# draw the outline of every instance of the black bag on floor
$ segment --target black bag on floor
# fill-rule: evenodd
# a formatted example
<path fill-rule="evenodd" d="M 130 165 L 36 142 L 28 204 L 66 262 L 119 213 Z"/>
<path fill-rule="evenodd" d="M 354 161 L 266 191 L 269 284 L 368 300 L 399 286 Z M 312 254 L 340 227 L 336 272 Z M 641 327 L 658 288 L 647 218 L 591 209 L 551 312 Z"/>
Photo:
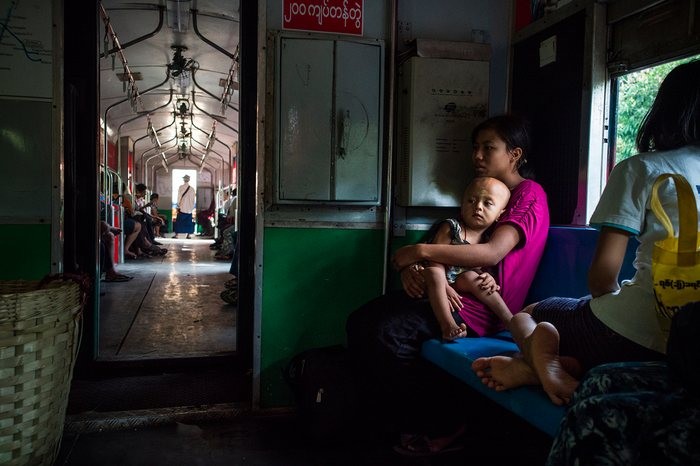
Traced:
<path fill-rule="evenodd" d="M 312 441 L 318 443 L 335 443 L 343 440 L 351 430 L 356 422 L 359 405 L 355 372 L 347 349 L 339 345 L 306 350 L 293 357 L 284 372 L 284 377 L 294 393 L 301 421 L 307 437 Z"/>

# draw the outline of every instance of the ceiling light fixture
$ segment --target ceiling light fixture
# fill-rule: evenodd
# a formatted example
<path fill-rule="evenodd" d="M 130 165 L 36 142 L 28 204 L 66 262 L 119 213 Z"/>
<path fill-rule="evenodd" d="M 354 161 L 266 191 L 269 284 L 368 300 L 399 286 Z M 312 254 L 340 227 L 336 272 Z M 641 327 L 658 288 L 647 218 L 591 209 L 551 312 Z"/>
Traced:
<path fill-rule="evenodd" d="M 190 75 L 188 71 L 184 71 L 179 75 L 175 78 L 173 78 L 175 83 L 177 87 L 177 91 L 179 95 L 184 96 L 188 94 L 191 82 L 190 79 Z"/>
<path fill-rule="evenodd" d="M 178 89 L 178 93 L 181 95 L 187 95 L 191 82 L 191 72 L 195 64 L 194 60 L 183 57 L 183 51 L 187 51 L 187 47 L 180 45 L 174 45 L 170 47 L 174 50 L 172 62 L 168 65 L 169 73 Z"/>

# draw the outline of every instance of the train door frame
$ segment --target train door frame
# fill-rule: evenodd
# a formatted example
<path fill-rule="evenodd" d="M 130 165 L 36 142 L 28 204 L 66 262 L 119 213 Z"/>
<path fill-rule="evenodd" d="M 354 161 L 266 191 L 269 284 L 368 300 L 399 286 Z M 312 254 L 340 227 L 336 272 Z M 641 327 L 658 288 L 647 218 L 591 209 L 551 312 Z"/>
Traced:
<path fill-rule="evenodd" d="M 262 273 L 255 273 L 262 270 L 262 215 L 258 173 L 262 173 L 263 161 L 258 155 L 258 147 L 264 147 L 258 138 L 263 137 L 263 109 L 264 96 L 260 95 L 260 60 L 264 60 L 264 53 L 260 53 L 259 46 L 265 43 L 258 37 L 265 32 L 265 0 L 248 0 L 240 3 L 240 58 L 239 149 L 236 172 L 237 178 L 237 210 L 239 259 L 238 270 L 238 283 L 239 291 L 237 324 L 240 328 L 238 334 L 239 364 L 251 378 L 251 398 L 254 409 L 259 391 L 259 380 L 256 374 L 260 367 L 259 358 L 262 286 Z"/>
<path fill-rule="evenodd" d="M 65 184 L 81 194 L 68 202 L 80 214 L 66 230 L 67 239 L 78 244 L 95 246 L 76 249 L 76 266 L 66 267 L 65 272 L 86 272 L 94 285 L 94 292 L 84 308 L 82 341 L 74 373 L 76 377 L 140 375 L 160 373 L 164 370 L 186 370 L 204 367 L 217 367 L 240 374 L 244 381 L 250 379 L 252 344 L 252 312 L 240 311 L 240 309 L 252 309 L 253 297 L 250 280 L 242 279 L 242 286 L 249 286 L 249 290 L 242 289 L 239 307 L 237 350 L 232 356 L 214 358 L 200 357 L 137 361 L 102 361 L 97 359 L 99 339 L 97 312 L 99 305 L 99 261 L 98 248 L 100 155 L 102 150 L 99 128 L 99 27 L 97 21 L 83 21 L 82 15 L 66 14 L 64 20 L 64 54 L 65 84 L 62 92 L 74 92 L 71 114 L 64 118 L 71 120 L 62 137 L 75 139 L 74 150 L 66 154 L 66 164 L 72 171 Z M 253 202 L 243 200 L 243 210 L 250 207 L 254 210 L 248 216 L 254 219 L 255 189 L 250 180 L 255 180 L 255 99 L 247 104 L 248 114 L 254 116 L 247 134 L 254 136 L 244 152 L 253 163 L 246 176 Z M 257 1 L 242 6 L 241 18 L 254 22 L 245 27 L 248 35 L 257 34 Z M 244 228 L 240 241 L 249 244 L 250 251 L 241 254 L 244 260 L 254 257 L 255 231 Z M 252 90 L 256 90 L 256 66 L 247 71 L 247 81 L 241 80 L 241 89 L 249 89 L 251 76 L 253 80 Z M 257 40 L 245 40 L 252 50 L 246 53 L 248 64 L 257 59 Z M 247 268 L 243 260 L 240 275 L 252 274 L 252 262 Z M 86 11 L 99 17 L 98 2 Z M 239 178 L 243 177 L 242 169 L 238 169 Z"/>

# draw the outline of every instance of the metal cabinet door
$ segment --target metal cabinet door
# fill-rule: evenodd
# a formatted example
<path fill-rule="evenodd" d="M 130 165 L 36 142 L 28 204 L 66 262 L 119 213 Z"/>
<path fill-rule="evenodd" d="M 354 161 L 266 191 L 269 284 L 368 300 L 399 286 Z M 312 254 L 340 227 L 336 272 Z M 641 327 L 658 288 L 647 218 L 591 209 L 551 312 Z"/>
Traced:
<path fill-rule="evenodd" d="M 277 171 L 277 184 L 276 201 L 282 203 L 302 203 L 308 201 L 321 201 L 327 203 L 378 204 L 380 195 L 381 127 L 383 51 L 380 43 L 315 38 L 279 37 L 279 65 L 276 79 L 278 84 Z"/>
<path fill-rule="evenodd" d="M 337 41 L 336 46 L 335 77 L 336 82 L 335 97 L 335 141 L 333 165 L 334 200 L 344 201 L 379 202 L 379 173 L 381 146 L 380 110 L 381 106 L 382 61 L 381 48 L 377 45 L 353 42 Z"/>
<path fill-rule="evenodd" d="M 326 40 L 282 38 L 280 44 L 280 71 L 278 78 L 280 96 L 279 101 L 278 165 L 279 189 L 278 196 L 280 201 L 329 200 L 331 193 L 330 189 L 332 116 L 333 42 Z"/>

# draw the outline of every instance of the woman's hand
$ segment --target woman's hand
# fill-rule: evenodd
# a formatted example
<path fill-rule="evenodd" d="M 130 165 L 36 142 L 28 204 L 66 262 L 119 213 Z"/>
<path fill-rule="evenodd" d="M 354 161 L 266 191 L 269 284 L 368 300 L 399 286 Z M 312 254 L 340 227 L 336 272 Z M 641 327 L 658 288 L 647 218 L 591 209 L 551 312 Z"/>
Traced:
<path fill-rule="evenodd" d="M 476 280 L 479 284 L 478 285 L 481 290 L 486 292 L 487 295 L 490 295 L 496 292 L 500 291 L 500 286 L 496 282 L 493 276 L 486 272 L 478 273 Z"/>
<path fill-rule="evenodd" d="M 402 247 L 397 250 L 394 255 L 392 259 L 392 264 L 395 269 L 402 271 L 409 266 L 418 262 L 422 260 L 419 254 L 419 250 L 420 244 L 415 245 L 411 245 Z"/>
<path fill-rule="evenodd" d="M 461 297 L 454 288 L 447 284 L 446 289 L 447 298 L 451 308 L 452 312 L 455 312 L 461 309 L 463 305 L 462 302 Z"/>
<path fill-rule="evenodd" d="M 406 293 L 413 298 L 422 298 L 425 294 L 425 282 L 422 273 L 423 267 L 417 263 L 402 269 L 400 273 L 402 285 Z"/>

